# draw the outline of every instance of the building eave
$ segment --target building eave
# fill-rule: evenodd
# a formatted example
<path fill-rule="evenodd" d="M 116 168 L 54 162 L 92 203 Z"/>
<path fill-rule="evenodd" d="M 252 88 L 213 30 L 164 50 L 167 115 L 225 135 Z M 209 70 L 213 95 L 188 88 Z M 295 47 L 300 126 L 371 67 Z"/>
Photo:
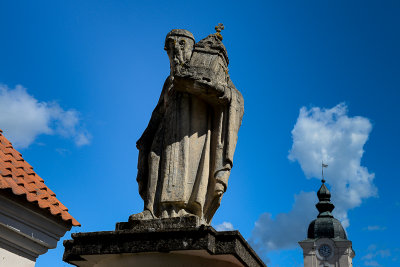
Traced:
<path fill-rule="evenodd" d="M 24 205 L 19 202 L 0 194 L 0 246 L 1 246 L 8 250 L 12 250 L 24 257 L 34 260 L 40 255 L 46 253 L 48 249 L 56 248 L 58 240 L 73 226 L 64 222 L 58 222 L 49 216 L 47 216 L 36 210 Z"/>

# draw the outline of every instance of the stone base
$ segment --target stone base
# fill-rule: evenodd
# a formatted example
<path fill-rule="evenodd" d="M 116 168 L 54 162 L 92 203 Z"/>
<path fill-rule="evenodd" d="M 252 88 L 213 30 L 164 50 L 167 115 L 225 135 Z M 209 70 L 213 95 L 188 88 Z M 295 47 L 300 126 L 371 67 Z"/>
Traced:
<path fill-rule="evenodd" d="M 229 231 L 217 232 L 213 227 L 201 225 L 197 217 L 181 217 L 181 218 L 147 220 L 117 223 L 115 231 L 109 231 L 71 234 L 73 239 L 64 241 L 65 250 L 63 260 L 71 264 L 84 267 L 89 266 L 99 267 L 104 266 L 150 266 L 216 266 L 220 267 L 231 266 L 247 266 L 251 267 L 266 266 L 244 239 L 238 231 Z"/>

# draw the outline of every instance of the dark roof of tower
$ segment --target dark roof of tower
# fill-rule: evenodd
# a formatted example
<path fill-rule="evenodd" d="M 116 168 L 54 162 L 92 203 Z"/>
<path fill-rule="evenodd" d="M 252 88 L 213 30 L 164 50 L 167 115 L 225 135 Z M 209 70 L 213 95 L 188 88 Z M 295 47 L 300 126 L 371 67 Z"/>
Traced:
<path fill-rule="evenodd" d="M 307 238 L 311 239 L 324 238 L 336 238 L 347 239 L 347 236 L 339 220 L 338 220 L 334 218 L 317 218 L 311 222 L 308 228 Z"/>
<path fill-rule="evenodd" d="M 315 220 L 310 223 L 308 230 L 307 236 L 309 239 L 324 238 L 336 238 L 347 239 L 346 233 L 344 229 L 339 220 L 335 219 L 331 213 L 334 209 L 334 205 L 330 202 L 331 194 L 325 184 L 325 180 L 322 180 L 322 184 L 317 194 L 319 201 L 316 205 L 319 212 L 319 214 Z"/>

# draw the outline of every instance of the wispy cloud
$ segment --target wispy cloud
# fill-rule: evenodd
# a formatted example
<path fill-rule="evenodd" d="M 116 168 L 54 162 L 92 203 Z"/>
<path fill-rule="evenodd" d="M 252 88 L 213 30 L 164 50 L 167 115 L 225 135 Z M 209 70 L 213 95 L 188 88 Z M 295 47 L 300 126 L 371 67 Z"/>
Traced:
<path fill-rule="evenodd" d="M 234 230 L 234 228 L 232 224 L 233 223 L 227 222 L 222 222 L 224 223 L 214 226 L 214 228 L 218 231 L 230 231 Z"/>
<path fill-rule="evenodd" d="M 364 199 L 377 195 L 377 190 L 373 183 L 374 174 L 369 172 L 367 168 L 361 165 L 361 161 L 364 151 L 364 147 L 372 128 L 370 121 L 366 118 L 358 116 L 350 118 L 347 114 L 347 106 L 342 103 L 330 109 L 315 107 L 308 109 L 304 107 L 300 109 L 300 113 L 292 132 L 293 144 L 288 156 L 291 161 L 298 161 L 305 175 L 309 179 L 313 177 L 321 179 L 321 161 L 329 165 L 326 174 L 326 179 L 331 189 L 332 201 L 335 205 L 334 215 L 341 220 L 344 227 L 348 227 L 349 223 L 347 214 L 349 210 L 360 205 Z M 316 216 L 315 205 L 317 201 L 316 192 L 302 192 L 295 197 L 295 201 L 291 211 L 279 214 L 274 217 L 268 213 L 262 214 L 256 223 L 250 240 L 260 250 L 268 251 L 291 248 L 297 246 L 297 242 L 305 238 L 308 225 Z"/>
<path fill-rule="evenodd" d="M 368 253 L 361 258 L 361 260 L 364 260 L 364 265 L 367 266 L 381 266 L 383 265 L 379 264 L 378 259 L 388 258 L 389 257 L 393 255 L 389 249 L 380 249 L 378 250 L 376 245 L 370 245 L 368 248 Z"/>
<path fill-rule="evenodd" d="M 72 109 L 66 110 L 60 107 L 58 103 L 54 102 L 41 102 L 28 93 L 26 89 L 19 85 L 12 89 L 0 84 L 0 127 L 16 148 L 25 148 L 34 142 L 37 137 L 42 134 L 53 135 L 58 135 L 72 139 L 77 146 L 89 145 L 91 137 L 87 130 L 82 126 L 78 111 Z"/>
<path fill-rule="evenodd" d="M 382 266 L 376 261 L 365 261 L 364 264 L 366 266 Z"/>
<path fill-rule="evenodd" d="M 364 230 L 373 231 L 382 231 L 386 230 L 386 227 L 377 225 L 370 225 L 372 226 L 368 226 L 364 228 Z"/>

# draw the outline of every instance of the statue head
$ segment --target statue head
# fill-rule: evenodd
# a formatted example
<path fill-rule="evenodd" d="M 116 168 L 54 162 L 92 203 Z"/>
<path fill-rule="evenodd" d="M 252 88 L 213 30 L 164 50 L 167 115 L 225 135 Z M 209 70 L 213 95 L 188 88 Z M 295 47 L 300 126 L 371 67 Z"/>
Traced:
<path fill-rule="evenodd" d="M 190 60 L 192 54 L 195 41 L 193 34 L 186 30 L 180 29 L 172 29 L 167 35 L 165 41 L 165 46 L 164 48 L 167 52 L 170 61 L 171 75 L 175 74 L 180 72 L 180 70 L 184 64 Z"/>

